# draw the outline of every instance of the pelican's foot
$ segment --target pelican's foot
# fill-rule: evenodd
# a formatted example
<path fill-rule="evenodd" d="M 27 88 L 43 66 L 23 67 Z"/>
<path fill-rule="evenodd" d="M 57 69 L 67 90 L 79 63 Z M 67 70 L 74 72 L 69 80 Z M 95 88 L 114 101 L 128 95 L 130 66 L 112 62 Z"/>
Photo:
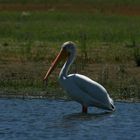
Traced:
<path fill-rule="evenodd" d="M 83 105 L 82 108 L 82 113 L 87 113 L 88 111 L 88 107 Z"/>

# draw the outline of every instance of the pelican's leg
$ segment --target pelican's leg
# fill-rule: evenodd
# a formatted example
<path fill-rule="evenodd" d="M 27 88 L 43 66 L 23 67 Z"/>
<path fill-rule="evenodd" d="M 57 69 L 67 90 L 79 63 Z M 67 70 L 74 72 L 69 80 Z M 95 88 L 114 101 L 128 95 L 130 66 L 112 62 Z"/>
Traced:
<path fill-rule="evenodd" d="M 82 108 L 82 113 L 87 113 L 88 111 L 88 107 L 83 105 Z"/>

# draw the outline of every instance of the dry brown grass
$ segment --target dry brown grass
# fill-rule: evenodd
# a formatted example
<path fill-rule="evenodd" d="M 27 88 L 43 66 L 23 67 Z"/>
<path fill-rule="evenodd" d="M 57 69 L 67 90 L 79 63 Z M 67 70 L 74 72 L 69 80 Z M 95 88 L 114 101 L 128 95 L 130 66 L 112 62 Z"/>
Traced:
<path fill-rule="evenodd" d="M 22 58 L 22 61 L 18 60 L 18 57 L 13 59 L 7 57 L 5 63 L 4 61 L 0 63 L 0 77 L 1 91 L 5 91 L 4 95 L 6 94 L 7 96 L 11 95 L 12 92 L 14 92 L 13 95 L 19 96 L 19 95 L 27 96 L 31 95 L 36 96 L 42 95 L 40 96 L 46 96 L 50 95 L 51 92 L 53 96 L 57 96 L 58 96 L 58 93 L 55 95 L 55 91 L 60 92 L 62 96 L 64 96 L 63 91 L 60 87 L 58 83 L 58 75 L 63 63 L 60 64 L 52 74 L 49 79 L 48 87 L 45 86 L 43 82 L 43 78 L 46 72 L 49 68 L 54 58 L 57 53 L 55 49 L 53 54 L 49 53 L 54 51 L 52 50 L 50 48 L 50 51 L 46 53 L 45 59 L 43 61 L 39 61 L 37 62 L 32 59 L 30 62 L 27 58 Z M 85 75 L 98 82 L 102 84 L 109 92 L 113 98 L 120 99 L 132 99 L 139 98 L 138 94 L 140 89 L 139 90 L 140 82 L 139 83 L 140 76 L 139 67 L 136 67 L 134 61 L 129 62 L 125 63 L 121 63 L 115 62 L 114 64 L 111 62 L 103 61 L 105 62 L 97 62 L 93 59 L 92 59 L 90 55 L 90 59 L 86 60 L 83 58 L 81 56 L 80 50 L 78 50 L 79 53 L 75 62 L 72 66 L 70 72 L 70 73 L 74 73 L 76 72 Z"/>
<path fill-rule="evenodd" d="M 56 3 L 50 4 L 52 3 L 46 4 L 38 4 L 26 3 L 28 4 L 12 3 L 14 4 L 10 3 L 12 4 L 0 4 L 0 11 L 61 11 L 78 12 L 84 12 L 97 13 L 97 12 L 109 15 L 116 14 L 120 15 L 135 16 L 139 16 L 140 14 L 140 6 L 138 5 L 122 5 L 106 4 L 100 5 L 102 4 L 90 4 L 82 3 L 78 4 L 68 3 Z"/>

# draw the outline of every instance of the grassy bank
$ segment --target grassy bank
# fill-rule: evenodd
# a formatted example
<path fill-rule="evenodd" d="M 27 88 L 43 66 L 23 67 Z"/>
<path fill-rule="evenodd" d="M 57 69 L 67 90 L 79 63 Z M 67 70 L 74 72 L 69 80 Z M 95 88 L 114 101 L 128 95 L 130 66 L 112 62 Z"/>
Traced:
<path fill-rule="evenodd" d="M 109 92 L 114 99 L 140 99 L 140 68 L 138 67 L 140 59 L 140 17 L 136 14 L 133 16 L 126 14 L 121 14 L 119 11 L 114 13 L 110 12 L 110 13 L 102 11 L 97 9 L 92 12 L 87 11 L 79 12 L 70 8 L 68 10 L 61 8 L 34 11 L 30 9 L 26 11 L 18 10 L 20 11 L 1 11 L 0 14 L 0 91 L 2 97 L 3 95 L 10 96 L 14 95 L 27 96 L 33 95 L 34 96 L 65 96 L 64 91 L 59 86 L 57 82 L 57 76 L 62 65 L 59 65 L 58 68 L 51 77 L 47 87 L 44 84 L 42 80 L 46 71 L 49 67 L 51 62 L 54 58 L 59 50 L 62 43 L 66 41 L 71 40 L 77 44 L 78 48 L 78 56 L 76 61 L 72 67 L 70 72 L 76 72 L 86 75 L 102 84 Z M 5 1 L 0 3 L 8 3 L 11 1 Z M 93 2 L 89 0 L 87 3 Z M 131 5 L 129 0 L 128 5 Z M 139 1 L 134 1 L 138 4 Z M 71 4 L 75 2 L 72 0 Z M 98 5 L 99 1 L 97 3 L 93 3 Z"/>

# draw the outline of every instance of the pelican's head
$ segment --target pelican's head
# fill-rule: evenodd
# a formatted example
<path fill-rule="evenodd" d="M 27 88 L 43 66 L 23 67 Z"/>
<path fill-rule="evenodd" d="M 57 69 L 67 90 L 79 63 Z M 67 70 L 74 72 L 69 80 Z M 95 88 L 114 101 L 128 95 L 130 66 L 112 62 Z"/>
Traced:
<path fill-rule="evenodd" d="M 65 50 L 67 53 L 72 54 L 76 52 L 76 46 L 73 42 L 69 41 L 67 42 L 65 42 L 62 46 L 62 50 Z"/>
<path fill-rule="evenodd" d="M 65 58 L 69 57 L 71 55 L 75 55 L 76 51 L 76 47 L 74 46 L 76 46 L 73 42 L 69 41 L 67 42 L 65 42 L 61 47 L 61 49 L 59 53 L 53 62 L 48 71 L 44 78 L 44 80 L 48 80 L 47 79 L 56 66 L 58 62 Z"/>

